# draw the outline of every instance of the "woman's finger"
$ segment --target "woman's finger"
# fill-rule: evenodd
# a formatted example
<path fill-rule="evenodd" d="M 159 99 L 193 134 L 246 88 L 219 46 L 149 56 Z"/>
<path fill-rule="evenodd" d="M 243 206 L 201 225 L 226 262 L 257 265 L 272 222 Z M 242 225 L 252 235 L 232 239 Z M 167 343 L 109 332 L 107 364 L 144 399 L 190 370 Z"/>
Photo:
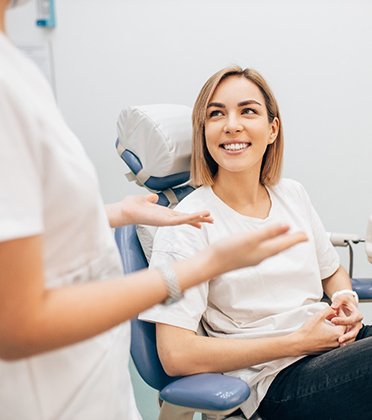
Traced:
<path fill-rule="evenodd" d="M 336 325 L 352 325 L 360 322 L 363 320 L 363 316 L 358 312 L 357 313 L 353 313 L 348 316 L 337 316 L 332 319 L 332 323 Z"/>
<path fill-rule="evenodd" d="M 363 324 L 359 323 L 358 324 L 354 326 L 348 331 L 344 334 L 339 337 L 339 342 L 340 344 L 344 344 L 355 341 L 355 339 L 362 325 Z"/>

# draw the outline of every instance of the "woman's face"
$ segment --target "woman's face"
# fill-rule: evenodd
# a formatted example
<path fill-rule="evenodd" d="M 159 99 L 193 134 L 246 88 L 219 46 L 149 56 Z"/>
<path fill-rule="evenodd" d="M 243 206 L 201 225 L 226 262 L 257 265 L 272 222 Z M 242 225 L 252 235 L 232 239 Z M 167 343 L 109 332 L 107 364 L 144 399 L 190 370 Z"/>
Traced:
<path fill-rule="evenodd" d="M 225 171 L 232 172 L 253 172 L 259 175 L 263 156 L 268 145 L 275 141 L 279 128 L 279 121 L 276 117 L 273 122 L 269 122 L 264 98 L 258 87 L 254 83 L 242 76 L 230 76 L 223 80 L 216 89 L 208 105 L 205 123 L 205 133 L 206 143 L 209 153 L 218 165 L 218 177 Z"/>

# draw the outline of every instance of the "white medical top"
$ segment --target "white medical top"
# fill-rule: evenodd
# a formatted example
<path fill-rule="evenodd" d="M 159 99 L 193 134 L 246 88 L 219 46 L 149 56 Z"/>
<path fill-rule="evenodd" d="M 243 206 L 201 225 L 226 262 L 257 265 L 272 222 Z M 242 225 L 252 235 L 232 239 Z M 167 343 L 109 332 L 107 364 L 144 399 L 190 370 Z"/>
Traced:
<path fill-rule="evenodd" d="M 156 234 L 150 266 L 155 266 L 161 262 L 187 257 L 210 244 L 237 233 L 254 231 L 275 221 L 287 223 L 291 226 L 291 231 L 306 231 L 310 241 L 295 246 L 288 250 L 266 260 L 256 266 L 233 271 L 220 276 L 212 281 L 186 291 L 184 299 L 168 307 L 159 305 L 141 314 L 140 319 L 173 325 L 197 332 L 200 322 L 209 336 L 221 338 L 248 338 L 280 336 L 295 331 L 313 314 L 325 308 L 327 304 L 320 301 L 323 295 L 321 279 L 327 278 L 335 272 L 339 266 L 339 258 L 330 241 L 303 187 L 293 180 L 284 179 L 276 186 L 268 189 L 271 200 L 271 209 L 268 217 L 264 219 L 245 216 L 236 212 L 215 195 L 211 187 L 201 187 L 189 195 L 177 206 L 177 210 L 185 212 L 193 212 L 205 209 L 210 210 L 215 224 L 204 224 L 200 230 L 187 226 L 160 228 Z M 248 418 L 254 413 L 276 374 L 297 359 L 288 357 L 228 373 L 244 379 L 251 386 L 251 397 L 243 404 L 242 409 Z"/>
<path fill-rule="evenodd" d="M 12 45 L 4 34 L 0 34 L 0 242 L 38 234 L 43 235 L 43 257 L 45 284 L 47 288 L 121 276 L 122 272 L 120 260 L 105 213 L 95 172 L 80 143 L 65 123 L 57 107 L 51 90 L 37 68 Z M 11 363 L 0 361 L 0 416 L 2 420 L 52 420 L 104 420 L 140 419 L 135 404 L 128 369 L 130 334 L 129 323 L 125 324 L 86 341 L 57 350 Z"/>

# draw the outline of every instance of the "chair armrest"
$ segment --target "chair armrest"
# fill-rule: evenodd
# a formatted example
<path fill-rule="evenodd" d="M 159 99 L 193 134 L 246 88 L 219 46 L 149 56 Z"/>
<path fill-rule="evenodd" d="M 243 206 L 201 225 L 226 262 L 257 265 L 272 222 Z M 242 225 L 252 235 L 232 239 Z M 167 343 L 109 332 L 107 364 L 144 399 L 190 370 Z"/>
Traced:
<path fill-rule="evenodd" d="M 352 242 L 352 243 L 356 244 L 360 242 L 364 242 L 364 239 L 359 236 L 360 235 L 347 233 L 332 232 L 328 232 L 328 235 L 331 242 L 335 247 L 344 247 L 348 246 L 348 242 Z"/>
<path fill-rule="evenodd" d="M 352 280 L 352 284 L 353 290 L 357 292 L 358 295 L 360 300 L 372 300 L 372 278 L 353 278 Z"/>
<path fill-rule="evenodd" d="M 249 386 L 241 379 L 225 375 L 216 374 L 200 374 L 184 377 L 175 381 L 163 388 L 159 395 L 161 399 L 171 404 L 198 409 L 223 411 L 238 406 L 248 398 L 250 394 Z"/>

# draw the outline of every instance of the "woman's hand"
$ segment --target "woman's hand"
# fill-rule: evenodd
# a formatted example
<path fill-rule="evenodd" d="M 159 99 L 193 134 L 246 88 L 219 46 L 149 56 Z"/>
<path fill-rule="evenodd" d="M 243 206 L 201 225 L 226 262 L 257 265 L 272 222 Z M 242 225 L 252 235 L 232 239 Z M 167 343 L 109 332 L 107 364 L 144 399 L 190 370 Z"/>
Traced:
<path fill-rule="evenodd" d="M 320 354 L 340 346 L 339 340 L 344 334 L 345 330 L 345 326 L 337 326 L 332 323 L 332 321 L 336 316 L 336 312 L 333 308 L 329 307 L 313 316 L 297 331 L 292 335 L 295 339 L 295 353 L 297 356 L 301 355 Z"/>
<path fill-rule="evenodd" d="M 207 210 L 191 214 L 187 214 L 175 211 L 169 208 L 156 204 L 159 197 L 155 194 L 151 194 L 144 196 L 127 196 L 122 201 L 115 203 L 106 205 L 106 210 L 111 227 L 116 227 L 131 224 L 142 224 L 156 226 L 168 226 L 184 224 L 189 224 L 199 229 L 202 223 L 213 223 L 213 219 Z"/>
<path fill-rule="evenodd" d="M 340 325 L 345 327 L 345 332 L 339 339 L 340 346 L 344 346 L 353 342 L 354 342 L 357 335 L 362 326 L 363 315 L 359 312 L 355 298 L 351 295 L 344 294 L 336 296 L 332 303 L 331 307 L 335 310 L 336 316 L 332 320 L 333 325 Z"/>

